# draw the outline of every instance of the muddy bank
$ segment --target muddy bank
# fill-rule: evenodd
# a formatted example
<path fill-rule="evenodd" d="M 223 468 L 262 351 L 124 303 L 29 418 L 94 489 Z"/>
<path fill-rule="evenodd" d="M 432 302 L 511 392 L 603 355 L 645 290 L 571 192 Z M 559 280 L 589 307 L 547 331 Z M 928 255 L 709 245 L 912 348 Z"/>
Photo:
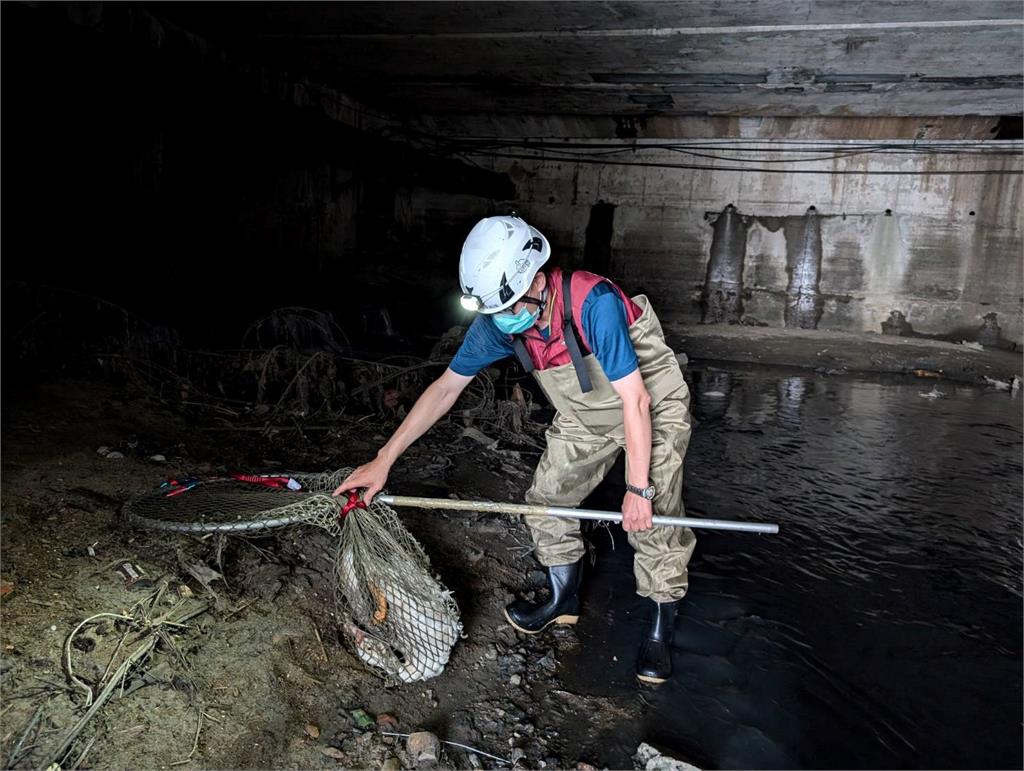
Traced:
<path fill-rule="evenodd" d="M 864 373 L 889 373 L 912 374 L 918 370 L 955 382 L 985 384 L 985 377 L 1008 383 L 1024 372 L 1021 353 L 988 348 L 980 351 L 963 345 L 934 340 L 813 330 L 721 325 L 696 325 L 665 322 L 664 327 L 669 341 L 675 350 L 685 352 L 691 360 L 730 362 L 803 367 L 829 374 Z"/>
<path fill-rule="evenodd" d="M 534 598 L 542 581 L 523 524 L 509 517 L 403 511 L 402 517 L 459 603 L 466 634 L 441 677 L 408 685 L 390 685 L 371 673 L 345 648 L 331 582 L 333 541 L 325 532 L 303 526 L 254 537 L 187 536 L 128 530 L 120 525 L 116 515 L 124 499 L 173 475 L 218 475 L 231 470 L 328 469 L 365 461 L 394 426 L 395 417 L 342 418 L 328 430 L 234 431 L 221 420 L 184 415 L 181 407 L 93 381 L 62 381 L 7 395 L 3 416 L 3 581 L 0 686 L 4 695 L 0 752 L 12 767 L 43 767 L 64 757 L 65 768 L 204 768 L 423 767 L 400 734 L 426 730 L 453 744 L 442 744 L 435 765 L 448 768 L 568 768 L 608 764 L 604 737 L 636 710 L 633 691 L 614 697 L 584 697 L 562 683 L 562 660 L 580 645 L 574 629 L 533 637 L 518 636 L 502 619 L 501 607 L 515 597 Z M 539 451 L 532 443 L 483 442 L 460 422 L 443 422 L 396 466 L 390 489 L 401 493 L 520 500 Z M 196 612 L 187 624 L 165 628 L 153 651 L 66 747 L 61 746 L 87 711 L 88 689 L 103 681 L 119 652 L 146 642 L 156 619 Z M 102 612 L 138 620 L 100 618 L 68 641 L 79 622 Z M 142 578 L 132 582 L 117 567 L 129 561 Z M 67 678 L 67 652 L 85 689 Z"/>

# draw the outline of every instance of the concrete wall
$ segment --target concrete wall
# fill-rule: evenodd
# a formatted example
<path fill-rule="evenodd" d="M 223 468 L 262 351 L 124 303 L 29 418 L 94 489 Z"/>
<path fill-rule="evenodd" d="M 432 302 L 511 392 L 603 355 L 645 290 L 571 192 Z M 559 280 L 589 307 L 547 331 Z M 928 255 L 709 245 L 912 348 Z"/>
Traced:
<path fill-rule="evenodd" d="M 787 157 L 776 144 L 736 143 L 764 161 L 750 166 L 819 169 L 836 173 L 800 174 L 600 165 L 498 158 L 488 161 L 516 181 L 521 211 L 551 239 L 562 263 L 581 267 L 590 208 L 599 201 L 615 205 L 611 272 L 630 289 L 644 289 L 656 300 L 660 312 L 680 320 L 700 321 L 714 221 L 729 203 L 736 207 L 747 229 L 741 315 L 743 322 L 783 326 L 792 265 L 787 263 L 787 232 L 814 205 L 821 230 L 819 329 L 879 332 L 892 311 L 902 312 L 917 334 L 973 339 L 986 314 L 995 312 L 1005 341 L 1022 342 L 1022 221 L 1019 143 L 987 143 L 1007 150 L 1008 155 L 946 154 L 864 154 L 817 163 L 776 164 Z M 692 158 L 660 149 L 607 157 L 658 164 L 738 165 L 732 162 Z M 916 142 L 918 151 L 929 144 Z"/>

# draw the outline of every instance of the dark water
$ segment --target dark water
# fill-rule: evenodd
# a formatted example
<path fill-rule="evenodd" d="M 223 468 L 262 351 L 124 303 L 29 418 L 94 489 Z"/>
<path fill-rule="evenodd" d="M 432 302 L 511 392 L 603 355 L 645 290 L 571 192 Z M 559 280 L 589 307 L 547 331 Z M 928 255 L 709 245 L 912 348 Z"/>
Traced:
<path fill-rule="evenodd" d="M 600 558 L 588 581 L 578 658 L 564 661 L 563 678 L 570 689 L 593 694 L 636 693 L 642 725 L 626 727 L 610 749 L 626 760 L 639 737 L 707 768 L 1022 768 L 1022 399 L 1007 393 L 938 383 L 943 399 L 923 398 L 935 381 L 836 379 L 790 373 L 704 370 L 689 374 L 696 424 L 686 466 L 685 498 L 689 506 L 715 517 L 779 522 L 782 533 L 772 536 L 700 532 L 691 570 L 691 590 L 682 605 L 676 631 L 673 681 L 656 690 L 636 688 L 633 667 L 637 643 L 646 626 L 647 603 L 634 596 L 630 549 L 620 534 L 613 550 L 606 535 L 593 538 Z M 591 503 L 611 506 L 620 494 L 613 483 L 604 485 Z"/>

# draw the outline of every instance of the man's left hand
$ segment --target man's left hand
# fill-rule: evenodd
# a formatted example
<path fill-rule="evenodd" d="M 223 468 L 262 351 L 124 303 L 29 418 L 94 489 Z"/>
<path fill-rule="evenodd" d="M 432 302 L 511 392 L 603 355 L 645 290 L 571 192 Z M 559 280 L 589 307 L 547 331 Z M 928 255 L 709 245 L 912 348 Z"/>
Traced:
<path fill-rule="evenodd" d="M 625 532 L 632 532 L 650 529 L 652 525 L 653 507 L 651 501 L 632 493 L 627 492 L 624 498 L 622 506 L 623 520 L 622 525 Z"/>

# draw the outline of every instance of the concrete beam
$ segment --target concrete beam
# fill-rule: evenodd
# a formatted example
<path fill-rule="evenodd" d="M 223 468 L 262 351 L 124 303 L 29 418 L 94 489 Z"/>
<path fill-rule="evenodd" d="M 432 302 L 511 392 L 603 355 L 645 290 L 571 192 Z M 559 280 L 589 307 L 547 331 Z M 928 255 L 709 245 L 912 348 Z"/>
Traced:
<path fill-rule="evenodd" d="M 517 33 L 536 34 L 623 30 L 767 27 L 803 25 L 882 24 L 1001 20 L 1020 20 L 1021 8 L 1018 0 L 974 0 L 967 2 L 924 0 L 728 0 L 686 0 L 682 2 L 652 2 L 648 0 L 616 0 L 612 2 L 433 2 L 257 3 L 242 5 L 230 3 L 177 4 L 165 12 L 189 21 L 191 28 L 242 39 L 263 33 L 305 33 L 402 36 L 426 35 L 441 32 L 449 36 Z"/>
<path fill-rule="evenodd" d="M 425 40 L 464 40 L 483 41 L 529 39 L 648 38 L 683 36 L 754 34 L 785 34 L 805 32 L 920 30 L 1003 27 L 1024 27 L 1024 19 L 978 19 L 976 20 L 871 22 L 852 22 L 837 24 L 777 24 L 586 29 L 512 29 L 484 32 L 462 31 L 434 31 L 418 33 L 338 33 L 324 32 L 284 33 L 258 33 L 255 38 L 262 40 L 336 40 L 340 41 L 359 40 L 387 41 L 392 40 L 412 41 Z"/>

